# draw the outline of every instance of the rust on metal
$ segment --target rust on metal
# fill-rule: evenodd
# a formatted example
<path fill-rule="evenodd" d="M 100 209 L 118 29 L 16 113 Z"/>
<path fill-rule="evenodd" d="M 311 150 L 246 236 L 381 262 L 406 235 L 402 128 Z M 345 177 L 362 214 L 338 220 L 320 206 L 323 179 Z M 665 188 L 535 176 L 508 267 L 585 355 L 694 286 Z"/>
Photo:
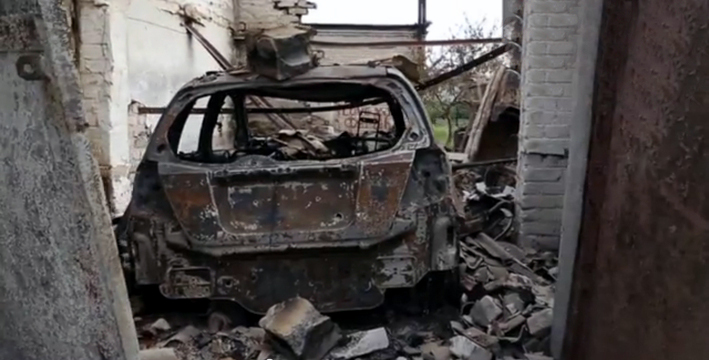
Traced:
<path fill-rule="evenodd" d="M 123 266 L 138 285 L 159 285 L 163 295 L 170 298 L 204 298 L 234 300 L 252 312 L 263 313 L 271 305 L 299 295 L 326 312 L 373 308 L 382 303 L 387 288 L 413 287 L 428 273 L 456 268 L 457 244 L 453 227 L 456 217 L 451 169 L 444 152 L 433 142 L 433 135 L 416 92 L 403 74 L 390 67 L 341 66 L 319 67 L 290 80 L 280 81 L 261 78 L 254 82 L 253 74 L 213 74 L 190 82 L 175 97 L 158 122 L 136 176 L 132 201 L 121 222 L 118 238 L 127 244 L 121 251 L 130 260 Z M 197 151 L 186 153 L 177 150 L 186 117 L 196 112 L 191 107 L 197 98 L 210 96 L 209 105 L 197 114 L 203 115 L 201 134 L 208 134 L 223 108 L 213 107 L 226 97 L 239 93 L 242 98 L 253 93 L 270 97 L 293 97 L 304 102 L 349 103 L 351 108 L 373 101 L 391 106 L 393 127 L 362 135 L 358 126 L 355 134 L 346 132 L 321 139 L 290 130 L 266 137 L 252 136 L 233 150 L 214 152 L 208 137 L 201 135 Z M 248 111 L 231 111 L 246 106 L 235 101 L 228 105 L 237 126 L 250 126 Z M 328 110 L 330 105 L 301 109 L 306 112 Z M 358 121 L 371 121 L 363 110 Z"/>
<path fill-rule="evenodd" d="M 706 60 L 709 34 L 709 4 L 705 1 L 680 0 L 674 1 L 651 0 L 647 1 L 604 1 L 593 109 L 593 126 L 578 252 L 576 260 L 563 358 L 580 360 L 593 359 L 695 359 L 709 355 L 709 345 L 704 334 L 709 318 L 709 288 L 706 275 L 709 271 L 707 240 L 709 236 L 709 189 L 707 185 L 706 147 L 709 136 L 707 84 L 709 80 L 709 64 Z"/>

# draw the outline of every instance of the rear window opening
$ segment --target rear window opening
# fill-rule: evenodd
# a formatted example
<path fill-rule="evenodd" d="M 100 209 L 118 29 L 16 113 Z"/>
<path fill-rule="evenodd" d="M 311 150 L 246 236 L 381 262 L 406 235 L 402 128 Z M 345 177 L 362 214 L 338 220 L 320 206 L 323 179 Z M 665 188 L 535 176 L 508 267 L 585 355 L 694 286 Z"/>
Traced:
<path fill-rule="evenodd" d="M 334 83 L 303 86 L 226 91 L 217 92 L 194 100 L 182 110 L 168 132 L 169 143 L 174 153 L 183 160 L 205 163 L 229 163 L 245 156 L 262 156 L 278 161 L 311 160 L 325 160 L 360 156 L 389 149 L 398 143 L 406 128 L 405 117 L 399 105 L 386 91 L 369 85 Z"/>

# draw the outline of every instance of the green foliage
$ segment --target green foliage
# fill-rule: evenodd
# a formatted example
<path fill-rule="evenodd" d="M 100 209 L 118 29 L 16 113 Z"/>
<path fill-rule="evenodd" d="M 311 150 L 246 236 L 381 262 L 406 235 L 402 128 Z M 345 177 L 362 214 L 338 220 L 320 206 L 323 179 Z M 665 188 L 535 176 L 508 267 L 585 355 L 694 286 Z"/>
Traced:
<path fill-rule="evenodd" d="M 449 124 L 455 129 L 458 119 L 465 119 L 465 124 L 477 108 L 481 95 L 479 85 L 487 83 L 491 79 L 494 69 L 499 65 L 499 59 L 484 64 L 474 69 L 426 90 L 421 94 L 430 118 L 433 123 L 437 141 L 442 144 L 450 140 L 449 133 L 453 129 L 449 129 Z M 478 57 L 487 52 L 497 45 L 493 44 L 467 44 L 463 45 L 427 48 L 426 73 L 426 78 L 434 78 Z M 458 30 L 458 36 L 465 38 L 482 38 L 491 37 L 494 30 L 486 32 L 481 22 L 473 24 L 468 22 Z M 457 125 L 466 126 L 463 122 Z M 454 34 L 451 38 L 457 38 Z"/>

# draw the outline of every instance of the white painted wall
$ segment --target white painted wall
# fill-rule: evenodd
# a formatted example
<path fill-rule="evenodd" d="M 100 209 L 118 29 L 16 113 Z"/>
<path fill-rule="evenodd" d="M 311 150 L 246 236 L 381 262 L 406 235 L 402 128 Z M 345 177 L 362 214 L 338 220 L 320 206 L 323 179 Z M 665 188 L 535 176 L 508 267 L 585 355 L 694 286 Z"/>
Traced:
<path fill-rule="evenodd" d="M 132 1 L 127 13 L 128 70 L 129 74 L 128 79 L 131 99 L 147 106 L 166 106 L 176 91 L 188 81 L 211 70 L 222 70 L 197 40 L 190 37 L 181 25 L 181 18 L 176 15 L 179 9 L 177 2 L 161 0 Z M 196 4 L 204 15 L 203 26 L 196 26 L 198 30 L 219 50 L 228 58 L 231 54 L 231 35 L 229 29 L 232 23 L 231 19 L 233 15 L 232 0 L 193 0 L 189 3 Z"/>
<path fill-rule="evenodd" d="M 137 106 L 163 107 L 186 82 L 211 70 L 219 70 L 218 65 L 197 41 L 191 37 L 181 25 L 180 6 L 190 3 L 202 17 L 203 26 L 197 26 L 198 30 L 229 58 L 232 54 L 231 32 L 234 16 L 233 0 L 116 0 L 109 2 L 93 0 L 80 0 L 78 10 L 79 32 L 79 65 L 90 127 L 88 132 L 106 184 L 110 208 L 114 215 L 121 215 L 130 200 L 133 171 L 140 159 L 158 115 L 137 116 Z M 187 132 L 197 132 L 188 127 Z"/>
<path fill-rule="evenodd" d="M 334 47 L 314 46 L 315 49 L 324 51 L 324 57 L 321 62 L 324 64 L 345 64 L 370 60 L 381 59 L 398 55 L 405 55 L 416 62 L 417 51 L 416 48 L 400 46 L 396 47 Z M 413 30 L 370 30 L 348 29 L 317 29 L 316 25 L 317 33 L 314 40 L 326 42 L 339 42 L 343 43 L 352 42 L 402 41 L 416 41 L 416 32 Z"/>
<path fill-rule="evenodd" d="M 173 1 L 155 0 L 133 1 L 127 14 L 128 23 L 127 36 L 130 97 L 132 101 L 150 107 L 163 107 L 167 105 L 176 92 L 187 82 L 209 71 L 221 70 L 218 64 L 197 40 L 190 36 L 182 25 L 181 17 L 177 16 L 179 4 Z M 228 59 L 232 52 L 230 27 L 233 23 L 231 19 L 234 13 L 231 0 L 218 0 L 214 1 L 201 0 L 191 2 L 203 17 L 202 26 L 196 25 L 197 30 L 215 46 Z M 133 116 L 132 132 L 131 136 L 133 141 L 131 163 L 134 167 L 139 162 L 151 131 L 159 119 L 159 115 Z M 185 132 L 197 136 L 202 117 L 195 116 L 186 125 Z M 197 107 L 206 105 L 206 101 L 201 101 Z"/>

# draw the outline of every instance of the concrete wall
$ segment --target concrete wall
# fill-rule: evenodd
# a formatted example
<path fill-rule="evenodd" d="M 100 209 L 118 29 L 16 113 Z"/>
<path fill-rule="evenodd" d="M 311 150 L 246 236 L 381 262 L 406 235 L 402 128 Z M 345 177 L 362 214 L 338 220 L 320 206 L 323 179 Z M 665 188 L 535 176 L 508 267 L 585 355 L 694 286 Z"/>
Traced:
<path fill-rule="evenodd" d="M 332 25 L 324 25 L 312 24 L 311 26 L 317 30 L 314 40 L 326 42 L 339 42 L 343 43 L 352 42 L 402 41 L 416 41 L 417 33 L 414 26 L 390 26 Z M 314 46 L 314 49 L 324 51 L 324 58 L 320 61 L 324 64 L 345 64 L 385 58 L 400 54 L 405 55 L 415 61 L 419 51 L 414 47 L 344 47 Z"/>
<path fill-rule="evenodd" d="M 521 122 L 518 171 L 519 181 L 518 189 L 520 240 L 529 244 L 554 249 L 558 248 L 565 188 L 564 179 L 568 156 L 571 116 L 574 105 L 572 86 L 574 70 L 577 66 L 577 46 L 579 0 L 560 1 L 544 0 L 524 1 Z"/>
<path fill-rule="evenodd" d="M 302 16 L 307 15 L 309 10 L 316 8 L 315 3 L 307 0 L 235 0 L 237 12 L 237 21 L 244 30 L 267 28 L 271 28 L 281 25 L 300 22 Z"/>
<path fill-rule="evenodd" d="M 67 13 L 61 2 L 50 0 L 5 0 L 0 7 L 0 69 L 0 159 L 0 338 L 0 359 L 135 360 L 138 356 L 138 344 L 123 277 L 105 203 L 97 164 L 91 153 L 86 135 L 88 124 L 81 101 L 81 87 L 73 56 L 75 43 L 71 38 Z"/>

